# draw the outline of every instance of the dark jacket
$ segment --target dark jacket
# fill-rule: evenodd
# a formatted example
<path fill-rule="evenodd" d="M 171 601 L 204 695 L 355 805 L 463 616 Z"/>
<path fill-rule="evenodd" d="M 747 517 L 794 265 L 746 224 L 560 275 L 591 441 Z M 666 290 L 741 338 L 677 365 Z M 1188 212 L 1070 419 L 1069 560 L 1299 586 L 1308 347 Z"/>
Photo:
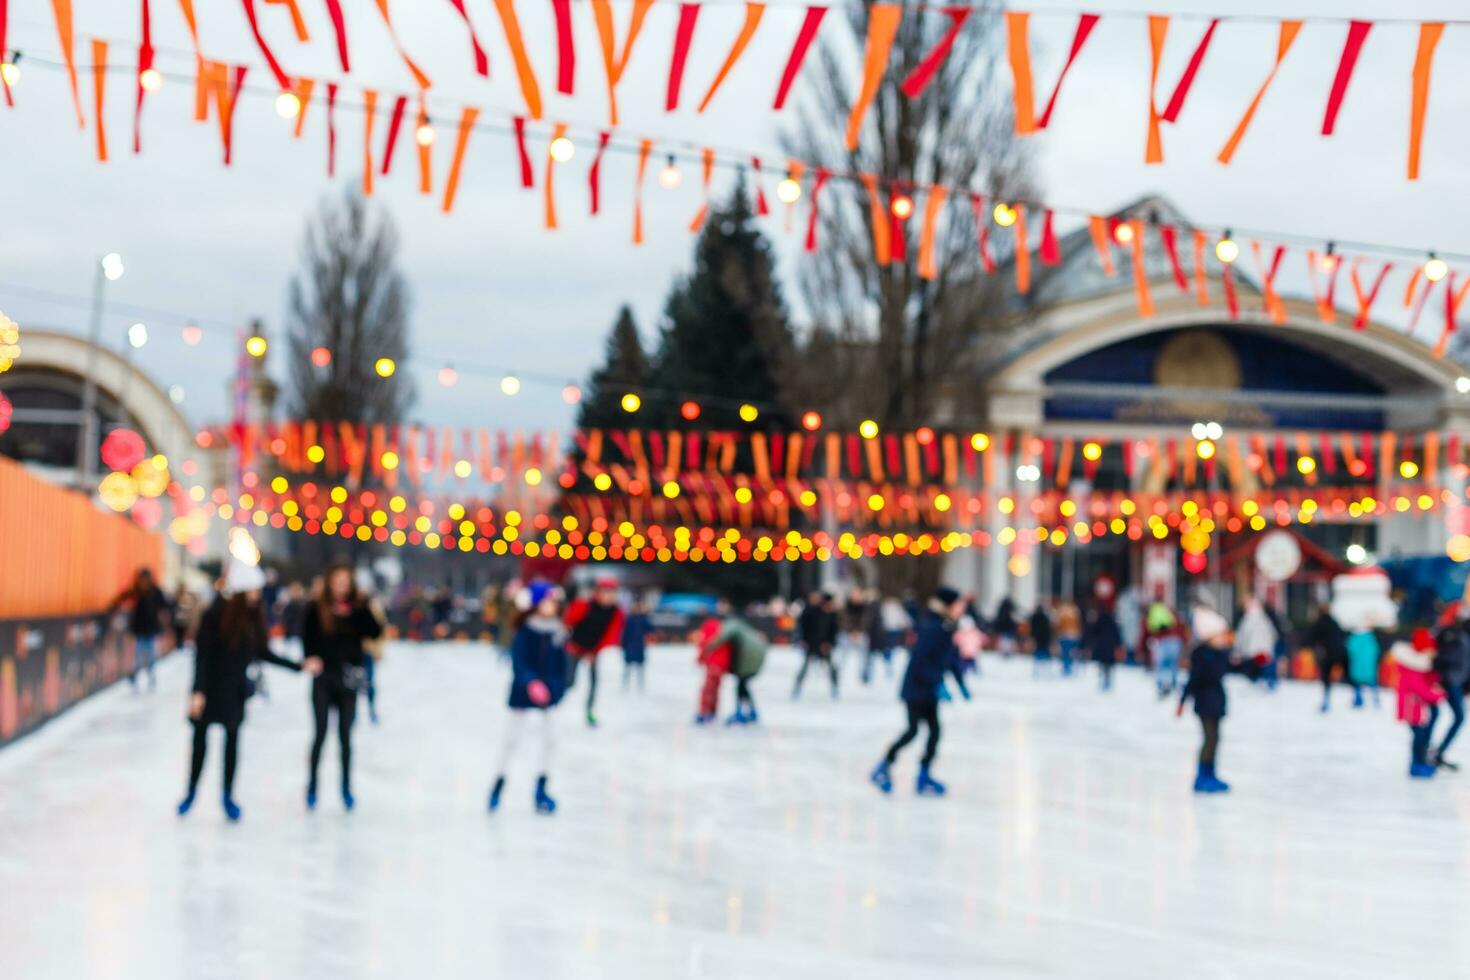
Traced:
<path fill-rule="evenodd" d="M 1439 631 L 1436 637 L 1436 655 L 1434 661 L 1434 670 L 1439 676 L 1443 686 L 1448 687 L 1455 685 L 1462 687 L 1470 680 L 1470 636 L 1462 625 L 1451 625 Z"/>
<path fill-rule="evenodd" d="M 166 595 L 156 586 L 152 586 L 142 592 L 130 591 L 124 598 L 130 595 L 134 604 L 129 615 L 129 632 L 136 637 L 155 637 L 163 631 L 169 605 Z"/>
<path fill-rule="evenodd" d="M 646 658 L 647 637 L 652 632 L 652 624 L 647 614 L 637 611 L 628 614 L 623 625 L 622 638 L 622 647 L 626 663 L 644 663 Z"/>
<path fill-rule="evenodd" d="M 1332 663 L 1347 661 L 1347 635 L 1342 628 L 1330 614 L 1323 612 L 1311 626 L 1307 638 L 1308 644 L 1317 650 L 1319 659 Z"/>
<path fill-rule="evenodd" d="M 311 602 L 303 615 L 301 638 L 304 657 L 319 657 L 323 663 L 323 671 L 319 679 L 330 682 L 342 680 L 345 667 L 362 667 L 365 660 L 363 640 L 378 638 L 382 633 L 382 626 L 365 604 L 354 605 L 347 617 L 338 619 L 333 630 L 328 633 L 323 627 L 319 603 Z"/>
<path fill-rule="evenodd" d="M 1104 610 L 1097 610 L 1089 614 L 1084 626 L 1081 646 L 1094 661 L 1112 663 L 1116 662 L 1118 650 L 1123 644 L 1120 628 L 1116 619 L 1111 612 Z"/>
<path fill-rule="evenodd" d="M 1003 599 L 998 607 L 994 621 L 994 629 L 999 635 L 1013 637 L 1019 633 L 1019 625 L 1016 615 L 1014 602 L 1008 597 Z"/>
<path fill-rule="evenodd" d="M 196 638 L 194 692 L 205 695 L 205 707 L 200 723 L 207 724 L 239 725 L 244 719 L 245 704 L 252 690 L 247 674 L 252 663 L 259 660 L 299 672 L 301 664 L 277 656 L 269 648 L 265 632 L 226 636 L 221 630 L 226 599 L 217 598 L 202 616 Z"/>
<path fill-rule="evenodd" d="M 1044 608 L 1039 607 L 1033 611 L 1029 621 L 1029 627 L 1034 644 L 1038 651 L 1048 651 L 1053 641 L 1053 626 L 1049 615 Z"/>
<path fill-rule="evenodd" d="M 816 653 L 823 652 L 821 647 L 835 645 L 837 634 L 837 616 L 835 612 L 816 605 L 807 605 L 801 612 L 798 622 L 798 631 L 802 644 L 811 652 Z"/>
<path fill-rule="evenodd" d="M 566 630 L 559 621 L 542 618 L 532 615 L 516 631 L 510 649 L 510 655 L 513 673 L 508 703 L 511 709 L 527 709 L 546 708 L 556 705 L 565 693 L 570 663 L 564 647 Z M 536 705 L 528 694 L 528 684 L 538 680 L 545 684 L 550 694 L 548 705 Z"/>
<path fill-rule="evenodd" d="M 1194 700 L 1194 714 L 1205 720 L 1216 720 L 1225 717 L 1227 702 L 1223 679 L 1232 669 L 1230 651 L 1218 649 L 1207 644 L 1200 644 L 1191 651 L 1189 676 L 1180 701 Z"/>
<path fill-rule="evenodd" d="M 912 704 L 934 704 L 938 702 L 945 671 L 958 661 L 953 639 L 955 624 L 931 609 L 920 612 L 908 664 L 903 678 L 900 695 L 903 701 Z"/>

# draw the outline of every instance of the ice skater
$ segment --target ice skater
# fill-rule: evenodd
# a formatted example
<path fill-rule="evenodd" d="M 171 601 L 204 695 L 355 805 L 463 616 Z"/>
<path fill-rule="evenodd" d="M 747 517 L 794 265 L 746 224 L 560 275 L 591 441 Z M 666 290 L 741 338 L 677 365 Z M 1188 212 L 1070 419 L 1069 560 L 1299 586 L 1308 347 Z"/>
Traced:
<path fill-rule="evenodd" d="M 1194 792 L 1207 794 L 1228 792 L 1229 786 L 1216 776 L 1216 765 L 1221 723 L 1226 714 L 1227 702 L 1223 679 L 1236 666 L 1232 656 L 1234 641 L 1228 622 L 1219 613 L 1207 607 L 1199 607 L 1194 611 L 1192 628 L 1198 643 L 1191 652 L 1189 675 L 1175 713 L 1182 715 L 1186 703 L 1192 701 L 1203 732 Z"/>
<path fill-rule="evenodd" d="M 384 629 L 359 592 L 351 566 L 335 563 L 324 572 L 322 589 L 315 603 L 306 609 L 302 625 L 302 648 L 306 659 L 320 666 L 312 685 L 311 696 L 314 730 L 309 759 L 309 779 L 305 798 L 308 809 L 315 809 L 318 797 L 318 770 L 332 712 L 336 714 L 340 756 L 341 796 L 344 807 L 350 811 L 356 805 L 351 786 L 352 743 L 351 732 L 355 719 L 358 695 L 366 685 L 366 642 L 380 637 Z"/>
<path fill-rule="evenodd" d="M 945 672 L 954 664 L 954 634 L 958 620 L 964 611 L 964 602 L 956 590 L 945 586 L 936 589 L 926 608 L 921 612 L 901 689 L 901 698 L 906 704 L 907 728 L 889 748 L 884 758 L 870 775 L 870 779 L 885 795 L 892 792 L 891 769 L 902 749 L 916 738 L 921 723 L 927 727 L 928 735 L 916 785 L 918 795 L 943 796 L 947 788 L 932 777 L 930 770 L 935 758 L 941 735 L 939 705 Z"/>
<path fill-rule="evenodd" d="M 1168 698 L 1178 686 L 1178 676 L 1185 631 L 1176 613 L 1164 600 L 1162 587 L 1145 614 L 1145 641 L 1152 658 L 1158 696 L 1160 700 Z"/>
<path fill-rule="evenodd" d="M 225 729 L 222 805 L 227 818 L 234 823 L 243 815 L 232 794 L 238 759 L 238 740 L 252 686 L 246 672 L 255 661 L 263 661 L 295 671 L 321 672 L 320 660 L 300 663 L 277 656 L 270 650 L 261 597 L 266 578 L 258 566 L 231 559 L 225 577 L 223 592 L 202 615 L 195 638 L 195 674 L 188 712 L 193 730 L 187 793 L 176 809 L 181 818 L 193 807 L 206 756 L 208 727 L 216 724 Z"/>
<path fill-rule="evenodd" d="M 1123 653 L 1123 638 L 1117 621 L 1110 609 L 1099 600 L 1089 607 L 1084 625 L 1081 645 L 1089 657 L 1098 664 L 1100 675 L 1100 689 L 1105 692 L 1111 690 L 1113 669 Z"/>
<path fill-rule="evenodd" d="M 1039 676 L 1044 666 L 1050 663 L 1053 644 L 1053 622 L 1044 601 L 1039 600 L 1030 617 L 1028 623 L 1033 650 L 1033 676 Z"/>
<path fill-rule="evenodd" d="M 1382 651 L 1378 638 L 1370 623 L 1363 622 L 1346 639 L 1347 663 L 1347 674 L 1358 692 L 1365 688 L 1370 692 L 1373 706 L 1376 710 L 1380 705 L 1378 681 L 1378 674 Z"/>
<path fill-rule="evenodd" d="M 133 667 L 129 677 L 130 685 L 136 689 L 139 672 L 147 671 L 149 691 L 156 689 L 155 666 L 158 656 L 158 636 L 163 633 L 168 612 L 168 600 L 156 583 L 152 571 L 146 567 L 138 569 L 132 583 L 113 603 L 113 610 L 127 608 L 127 629 L 133 640 Z"/>
<path fill-rule="evenodd" d="M 1459 619 L 1456 611 L 1450 614 L 1448 623 L 1442 627 L 1436 637 L 1436 654 L 1434 665 L 1445 694 L 1445 704 L 1453 717 L 1439 745 L 1429 760 L 1438 768 L 1444 768 L 1452 772 L 1458 771 L 1458 766 L 1446 758 L 1446 753 L 1458 733 L 1465 718 L 1464 697 L 1466 683 L 1470 680 L 1470 639 L 1463 621 Z"/>
<path fill-rule="evenodd" d="M 622 683 L 623 689 L 627 690 L 632 679 L 636 676 L 637 687 L 640 692 L 644 690 L 647 640 L 653 628 L 649 615 L 649 603 L 642 597 L 637 597 L 625 619 L 621 644 L 624 660 Z"/>
<path fill-rule="evenodd" d="M 1363 701 L 1361 689 L 1354 683 L 1348 667 L 1347 636 L 1342 627 L 1332 615 L 1328 606 L 1322 603 L 1307 636 L 1307 643 L 1314 648 L 1323 689 L 1322 713 L 1329 712 L 1331 689 L 1334 668 L 1342 672 L 1344 680 L 1354 688 L 1354 708 L 1362 708 Z"/>
<path fill-rule="evenodd" d="M 769 645 L 766 637 L 737 612 L 728 611 L 728 607 L 723 621 L 708 643 L 713 650 L 724 650 L 725 671 L 736 679 L 736 711 L 727 721 L 726 725 L 744 725 L 758 723 L 758 714 L 749 684 L 760 671 L 764 663 Z"/>
<path fill-rule="evenodd" d="M 516 601 L 517 608 L 510 648 L 512 677 L 508 700 L 509 712 L 498 770 L 489 796 L 488 809 L 493 813 L 499 809 L 508 770 L 526 728 L 532 728 L 539 745 L 535 758 L 538 774 L 534 799 L 537 812 L 550 815 L 556 811 L 556 803 L 546 791 L 554 745 L 553 710 L 563 697 L 570 672 L 565 648 L 566 628 L 560 616 L 563 596 L 559 587 L 538 580 L 521 590 Z"/>
<path fill-rule="evenodd" d="M 839 676 L 834 657 L 834 650 L 838 629 L 838 621 L 833 596 L 815 590 L 810 596 L 799 617 L 797 625 L 799 640 L 803 650 L 803 662 L 795 680 L 792 698 L 799 700 L 802 686 L 808 671 L 814 661 L 822 663 L 830 674 L 832 698 L 836 700 L 839 695 Z"/>
<path fill-rule="evenodd" d="M 569 631 L 565 648 L 571 656 L 567 688 L 574 687 L 581 662 L 587 663 L 589 684 L 586 705 L 586 722 L 589 727 L 596 727 L 595 705 L 598 683 L 598 658 L 602 652 L 620 644 L 624 625 L 624 614 L 618 602 L 619 582 L 609 575 L 597 579 L 592 597 L 581 597 L 573 601 L 566 610 L 565 624 Z"/>
<path fill-rule="evenodd" d="M 1435 776 L 1436 768 L 1429 757 L 1433 731 L 1445 693 L 1433 668 L 1432 656 L 1435 651 L 1435 640 L 1427 629 L 1419 629 L 1414 632 L 1412 642 L 1397 641 L 1390 647 L 1390 655 L 1399 667 L 1397 712 L 1398 720 L 1410 726 L 1412 732 L 1410 778 L 1427 779 Z"/>

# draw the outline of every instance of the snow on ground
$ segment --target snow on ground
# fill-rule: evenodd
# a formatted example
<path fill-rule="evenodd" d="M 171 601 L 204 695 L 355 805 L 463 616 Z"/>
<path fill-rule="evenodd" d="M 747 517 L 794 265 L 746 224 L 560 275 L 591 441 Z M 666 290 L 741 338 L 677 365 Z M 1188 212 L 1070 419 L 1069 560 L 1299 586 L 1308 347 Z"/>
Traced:
<path fill-rule="evenodd" d="M 199 805 L 181 822 L 171 812 L 184 784 L 188 731 L 182 716 L 190 666 L 182 657 L 165 664 L 157 694 L 111 690 L 0 755 L 0 948 L 5 977 L 171 978 L 350 977 L 710 978 L 1213 977 L 1371 978 L 1470 975 L 1470 773 L 1423 784 L 1406 779 L 1408 732 L 1394 723 L 1391 693 L 1380 710 L 1317 712 L 1318 688 L 1295 684 L 1274 695 L 1235 685 L 1219 765 L 1236 790 L 1220 799 L 1190 793 L 1198 726 L 1157 701 L 1143 674 L 1125 669 L 1111 695 L 1099 694 L 1093 677 L 1032 679 L 1030 662 L 987 659 L 974 702 L 944 706 L 945 738 L 936 772 L 952 789 L 945 801 L 912 796 L 917 745 L 901 760 L 894 798 L 880 797 L 865 776 L 903 721 L 894 681 L 862 688 L 850 663 L 842 699 L 834 703 L 816 676 L 799 704 L 789 699 L 796 655 L 779 650 L 755 685 L 764 723 L 754 730 L 691 727 L 698 678 L 689 648 L 654 649 L 646 695 L 619 691 L 616 663 L 605 662 L 599 731 L 582 725 L 577 691 L 558 717 L 560 741 L 551 786 L 563 809 L 550 819 L 531 812 L 532 772 L 513 770 L 503 812 L 491 818 L 484 806 L 502 723 L 508 672 L 482 645 L 394 646 L 380 674 L 382 725 L 356 730 L 358 812 L 346 815 L 331 792 L 314 815 L 302 803 L 309 722 L 304 678 L 272 670 L 269 701 L 251 702 L 236 793 L 246 818 L 232 827 L 218 809 L 219 747 L 214 742 Z M 322 784 L 335 786 L 336 748 L 329 743 Z"/>

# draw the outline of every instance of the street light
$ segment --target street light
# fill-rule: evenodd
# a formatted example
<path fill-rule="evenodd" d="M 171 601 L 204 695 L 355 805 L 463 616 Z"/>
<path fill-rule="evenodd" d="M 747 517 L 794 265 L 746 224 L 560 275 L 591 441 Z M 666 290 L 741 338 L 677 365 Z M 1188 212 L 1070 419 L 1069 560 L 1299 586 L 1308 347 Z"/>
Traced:
<path fill-rule="evenodd" d="M 120 280 L 124 273 L 124 264 L 121 255 L 111 251 L 100 259 L 95 268 L 86 370 L 83 377 L 83 388 L 76 467 L 79 484 L 84 487 L 95 487 L 95 463 L 97 456 L 100 424 L 96 410 L 96 389 L 95 376 L 104 308 L 106 283 Z"/>

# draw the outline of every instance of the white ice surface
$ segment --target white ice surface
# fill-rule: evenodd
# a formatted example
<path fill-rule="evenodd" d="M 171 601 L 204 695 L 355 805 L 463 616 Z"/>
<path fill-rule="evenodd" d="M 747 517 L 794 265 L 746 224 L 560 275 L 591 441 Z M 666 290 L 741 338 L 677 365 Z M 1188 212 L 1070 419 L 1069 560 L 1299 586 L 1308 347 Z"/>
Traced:
<path fill-rule="evenodd" d="M 952 789 L 945 801 L 912 796 L 918 745 L 901 760 L 894 798 L 881 798 L 864 777 L 902 721 L 892 682 L 861 689 L 850 664 L 841 702 L 814 676 L 801 703 L 789 700 L 795 656 L 779 650 L 755 685 L 765 721 L 757 730 L 691 728 L 698 677 L 685 647 L 652 651 L 647 695 L 621 693 L 615 663 L 604 663 L 600 730 L 584 728 L 573 696 L 559 716 L 560 747 L 551 785 L 563 809 L 550 819 L 531 812 L 532 773 L 513 771 L 503 812 L 490 818 L 484 804 L 503 718 L 507 673 L 483 647 L 396 645 L 380 672 L 382 726 L 356 729 L 358 813 L 345 814 L 331 792 L 315 815 L 302 808 L 308 720 L 304 679 L 272 670 L 270 701 L 252 701 L 236 791 L 246 818 L 228 826 L 218 808 L 218 741 L 214 741 L 197 810 L 182 822 L 171 813 L 184 779 L 188 734 L 182 711 L 190 664 L 177 657 L 164 667 L 156 695 L 111 690 L 0 755 L 0 976 L 8 978 L 600 978 L 844 978 L 1445 977 L 1470 975 L 1470 774 L 1417 784 L 1406 779 L 1408 731 L 1394 723 L 1390 694 L 1380 710 L 1315 712 L 1319 688 L 1296 684 L 1274 696 L 1233 685 L 1219 772 L 1236 787 L 1227 798 L 1196 798 L 1190 791 L 1198 725 L 1156 702 L 1144 676 L 1128 669 L 1107 697 L 1088 678 L 1032 680 L 1029 662 L 987 659 L 975 702 L 944 706 L 945 735 L 936 772 Z M 336 750 L 329 742 L 322 784 L 335 786 Z"/>

